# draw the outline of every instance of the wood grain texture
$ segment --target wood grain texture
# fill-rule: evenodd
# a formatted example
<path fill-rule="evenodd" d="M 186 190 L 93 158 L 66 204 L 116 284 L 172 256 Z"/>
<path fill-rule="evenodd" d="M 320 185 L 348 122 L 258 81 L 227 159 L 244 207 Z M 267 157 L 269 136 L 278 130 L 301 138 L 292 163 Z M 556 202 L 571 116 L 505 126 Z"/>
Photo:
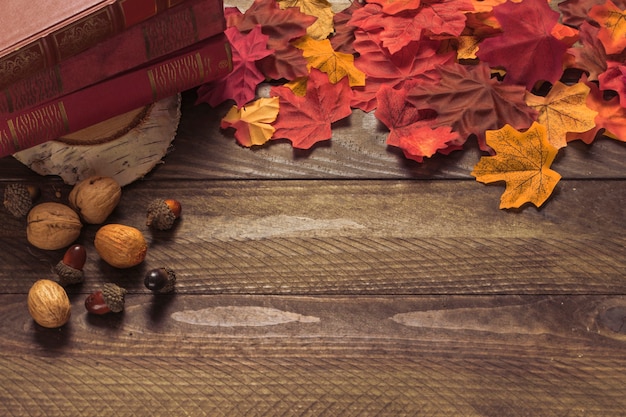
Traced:
<path fill-rule="evenodd" d="M 135 226 L 144 232 L 150 248 L 145 262 L 137 267 L 120 271 L 105 264 L 94 250 L 93 239 L 99 226 L 85 225 L 78 241 L 87 247 L 86 283 L 69 291 L 90 291 L 107 281 L 114 281 L 132 291 L 144 291 L 142 277 L 148 269 L 165 266 L 176 270 L 178 292 L 199 293 L 305 294 L 493 294 L 623 293 L 626 289 L 626 233 L 624 222 L 614 220 L 623 217 L 626 192 L 623 181 L 565 181 L 544 209 L 528 208 L 512 212 L 497 209 L 500 187 L 488 187 L 472 181 L 251 181 L 168 182 L 149 179 L 124 188 L 122 201 L 108 221 Z M 41 251 L 27 244 L 24 220 L 15 219 L 5 212 L 0 215 L 5 227 L 0 234 L 0 262 L 14 267 L 0 269 L 0 290 L 11 293 L 25 293 L 35 279 L 54 276 L 50 269 L 63 256 L 63 251 Z M 145 225 L 146 206 L 156 197 L 179 199 L 184 212 L 173 230 L 155 233 Z"/>
<path fill-rule="evenodd" d="M 1 296 L 2 332 L 13 336 L 2 340 L 3 351 L 21 352 L 0 358 L 2 381 L 0 411 L 5 415 L 112 415 L 323 415 L 378 416 L 382 415 L 479 416 L 526 415 L 619 415 L 626 405 L 622 392 L 623 334 L 606 329 L 601 322 L 607 309 L 626 306 L 625 297 L 462 297 L 260 297 L 177 295 L 157 305 L 151 296 L 130 295 L 126 311 L 122 315 L 97 317 L 86 316 L 79 299 L 73 301 L 74 313 L 69 325 L 60 330 L 43 329 L 21 314 L 21 296 Z M 293 322 L 274 325 L 230 327 L 185 324 L 172 318 L 176 312 L 202 309 L 211 306 L 254 306 L 295 312 L 320 318 L 315 322 Z"/>

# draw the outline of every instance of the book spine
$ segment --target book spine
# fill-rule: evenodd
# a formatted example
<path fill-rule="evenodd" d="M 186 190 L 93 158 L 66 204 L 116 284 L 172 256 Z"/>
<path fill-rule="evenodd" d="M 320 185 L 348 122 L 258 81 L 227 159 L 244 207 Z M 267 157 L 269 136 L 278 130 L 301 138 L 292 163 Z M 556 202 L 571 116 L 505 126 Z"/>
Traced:
<path fill-rule="evenodd" d="M 232 70 L 232 60 L 230 46 L 224 34 L 218 34 L 173 57 L 143 68 L 131 71 L 35 107 L 24 112 L 15 113 L 12 117 L 0 120 L 0 158 L 22 150 L 82 129 L 116 116 L 224 76 Z"/>
<path fill-rule="evenodd" d="M 222 0 L 190 0 L 185 4 L 162 13 L 111 38 L 54 66 L 17 81 L 0 91 L 0 117 L 7 117 L 11 113 L 24 110 L 44 102 L 67 94 L 123 72 L 163 57 L 224 31 L 225 25 Z"/>
<path fill-rule="evenodd" d="M 0 58 L 0 88 L 3 88 L 23 77 L 29 76 L 64 60 L 134 25 L 186 0 L 118 0 L 71 24 L 38 39 Z"/>

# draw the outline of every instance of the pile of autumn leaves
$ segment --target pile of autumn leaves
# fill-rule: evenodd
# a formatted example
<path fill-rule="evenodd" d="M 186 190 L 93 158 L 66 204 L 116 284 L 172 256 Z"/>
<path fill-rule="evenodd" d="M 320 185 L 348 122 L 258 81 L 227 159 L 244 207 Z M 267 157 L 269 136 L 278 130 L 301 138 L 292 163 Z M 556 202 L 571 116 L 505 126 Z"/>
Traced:
<path fill-rule="evenodd" d="M 549 168 L 559 149 L 573 139 L 591 143 L 599 134 L 626 142 L 626 0 L 564 0 L 555 12 L 545 0 L 373 0 L 354 4 L 337 14 L 326 0 L 257 0 L 243 13 L 235 8 L 226 8 L 227 36 L 233 49 L 233 71 L 222 79 L 198 88 L 198 101 L 215 106 L 231 99 L 235 104 L 222 120 L 222 128 L 234 127 L 236 140 L 244 146 L 262 145 L 272 139 L 289 139 L 294 147 L 306 149 L 332 137 L 331 124 L 349 116 L 355 108 L 371 113 L 390 130 L 386 144 L 401 148 L 407 158 L 420 162 L 438 152 L 444 154 L 461 149 L 469 138 L 476 138 L 485 155 L 471 173 L 480 182 L 506 181 L 506 188 L 501 199 L 500 208 L 519 207 L 528 202 L 540 207 L 550 195 L 561 176 Z M 270 93 L 258 98 L 257 87 L 271 80 Z"/>

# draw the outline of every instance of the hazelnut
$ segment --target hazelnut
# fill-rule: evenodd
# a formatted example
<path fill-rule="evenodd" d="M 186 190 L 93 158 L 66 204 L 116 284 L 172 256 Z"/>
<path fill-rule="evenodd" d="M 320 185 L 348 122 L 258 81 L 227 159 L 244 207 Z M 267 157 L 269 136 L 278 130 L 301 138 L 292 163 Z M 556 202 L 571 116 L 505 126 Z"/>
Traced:
<path fill-rule="evenodd" d="M 133 227 L 120 224 L 107 224 L 99 229 L 96 233 L 94 243 L 95 248 L 97 252 L 103 260 L 112 266 L 118 268 L 129 268 L 140 264 L 145 258 L 147 250 L 147 243 L 141 231 Z"/>
<path fill-rule="evenodd" d="M 49 328 L 54 328 L 62 326 L 69 320 L 71 313 L 71 307 L 69 299 L 65 290 L 61 285 L 51 280 L 46 279 L 42 279 L 35 282 L 30 289 L 28 293 L 27 303 L 29 312 L 35 322 L 44 327 Z"/>
<path fill-rule="evenodd" d="M 37 248 L 48 250 L 55 250 L 63 248 L 74 242 L 80 234 L 82 224 L 79 217 L 76 212 L 66 205 L 54 202 L 46 202 L 34 206 L 30 211 L 27 217 L 27 241 Z"/>
<path fill-rule="evenodd" d="M 68 196 L 70 206 L 79 213 L 80 217 L 87 223 L 92 224 L 102 224 L 112 212 L 118 204 L 121 198 L 121 187 L 114 178 L 103 176 L 93 176 L 83 180 L 75 185 Z"/>

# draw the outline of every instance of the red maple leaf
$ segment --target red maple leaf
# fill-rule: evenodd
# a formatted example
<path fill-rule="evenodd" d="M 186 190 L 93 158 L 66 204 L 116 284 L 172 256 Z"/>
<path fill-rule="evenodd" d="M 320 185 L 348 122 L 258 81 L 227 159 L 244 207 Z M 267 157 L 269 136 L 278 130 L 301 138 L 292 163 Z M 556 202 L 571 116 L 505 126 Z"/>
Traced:
<path fill-rule="evenodd" d="M 361 3 L 357 1 L 352 1 L 349 7 L 335 14 L 333 18 L 334 28 L 334 33 L 330 38 L 331 44 L 336 52 L 348 53 L 349 54 L 354 54 L 355 52 L 353 44 L 355 38 L 354 34 L 355 26 L 350 25 L 349 23 L 355 10 L 357 10 L 363 7 Z"/>
<path fill-rule="evenodd" d="M 430 157 L 438 151 L 446 150 L 458 143 L 461 139 L 458 133 L 454 133 L 449 126 L 431 127 L 435 121 L 437 116 L 435 111 L 428 109 L 418 109 L 407 101 L 407 89 L 396 90 L 388 86 L 382 86 L 377 95 L 379 106 L 374 114 L 390 131 L 386 141 L 388 145 L 400 148 L 408 159 L 412 159 L 418 162 L 422 162 L 424 157 Z"/>
<path fill-rule="evenodd" d="M 377 32 L 366 32 L 359 29 L 356 33 L 355 48 L 360 55 L 355 60 L 355 66 L 366 74 L 366 86 L 353 88 L 354 94 L 352 106 L 368 112 L 376 108 L 376 95 L 381 86 L 386 85 L 396 88 L 400 88 L 408 81 L 437 79 L 438 76 L 434 68 L 438 65 L 453 62 L 455 58 L 455 52 L 441 54 L 437 53 L 441 41 L 414 41 L 405 46 L 402 50 L 395 54 L 391 54 L 381 43 Z"/>
<path fill-rule="evenodd" d="M 609 61 L 607 70 L 599 76 L 599 82 L 602 90 L 613 90 L 618 94 L 620 102 L 623 107 L 626 107 L 626 65 L 622 62 L 617 62 Z"/>
<path fill-rule="evenodd" d="M 552 10 L 545 0 L 525 0 L 521 3 L 507 2 L 494 8 L 493 12 L 502 28 L 502 34 L 483 40 L 477 54 L 479 59 L 493 66 L 500 66 L 505 68 L 507 72 L 505 79 L 507 83 L 520 84 L 531 90 L 537 81 L 547 81 L 553 83 L 559 79 L 562 74 L 563 60 L 567 45 L 553 36 L 552 31 L 559 19 L 559 13 Z"/>
<path fill-rule="evenodd" d="M 247 9 L 241 19 L 235 19 L 237 28 L 243 33 L 248 32 L 260 24 L 263 33 L 269 36 L 267 47 L 274 50 L 274 54 L 268 56 L 259 61 L 257 65 L 267 78 L 276 80 L 283 79 L 291 80 L 308 75 L 307 64 L 300 50 L 291 45 L 291 41 L 305 35 L 307 29 L 317 18 L 303 13 L 296 7 L 281 9 L 275 0 L 255 0 L 253 4 Z"/>
<path fill-rule="evenodd" d="M 438 81 L 423 82 L 413 85 L 406 99 L 417 108 L 427 108 L 434 109 L 439 116 L 437 125 L 451 126 L 465 140 L 471 135 L 476 135 L 481 149 L 489 150 L 485 143 L 485 131 L 498 129 L 508 124 L 519 130 L 530 127 L 536 116 L 536 112 L 525 103 L 524 98 L 526 91 L 522 86 L 504 84 L 491 77 L 491 73 L 489 68 L 484 62 L 474 66 L 467 66 L 454 63 L 437 67 Z"/>
<path fill-rule="evenodd" d="M 198 96 L 196 103 L 205 102 L 214 107 L 229 99 L 233 99 L 239 108 L 256 97 L 256 89 L 259 83 L 265 79 L 264 75 L 259 71 L 255 64 L 259 60 L 271 54 L 272 50 L 266 48 L 268 36 L 261 33 L 261 27 L 257 26 L 245 35 L 241 34 L 236 27 L 231 27 L 224 31 L 231 45 L 233 70 L 223 78 L 200 86 L 197 91 Z"/>
<path fill-rule="evenodd" d="M 606 70 L 607 66 L 606 62 L 607 56 L 604 48 L 597 36 L 599 28 L 593 26 L 587 22 L 583 22 L 580 28 L 579 35 L 580 46 L 576 46 L 568 49 L 567 54 L 565 59 L 567 67 L 573 67 L 586 71 L 590 80 L 598 80 L 598 75 Z"/>
<path fill-rule="evenodd" d="M 419 40 L 424 36 L 439 35 L 445 35 L 449 37 L 458 37 L 465 28 L 466 18 L 463 12 L 474 9 L 472 3 L 468 0 L 439 0 L 441 1 L 424 2 L 419 9 L 407 11 L 393 15 L 385 16 L 381 20 L 382 32 L 380 38 L 384 45 L 393 55 L 412 41 Z"/>
<path fill-rule="evenodd" d="M 590 88 L 590 92 L 586 100 L 586 105 L 592 110 L 598 112 L 595 120 L 596 126 L 592 129 L 583 133 L 567 133 L 567 141 L 580 140 L 588 144 L 592 143 L 600 132 L 606 131 L 618 140 L 626 142 L 626 107 L 620 106 L 620 98 L 616 96 L 609 99 L 605 99 L 604 94 L 595 83 L 591 82 L 584 83 Z"/>
<path fill-rule="evenodd" d="M 270 95 L 279 97 L 280 112 L 274 125 L 276 130 L 272 139 L 286 138 L 290 140 L 294 148 L 308 149 L 318 142 L 331 139 L 332 135 L 331 124 L 348 116 L 353 112 L 350 106 L 351 91 L 347 77 L 334 84 L 330 83 L 327 75 L 313 67 L 307 81 L 306 94 L 302 97 L 297 95 L 287 87 L 281 86 L 272 87 Z"/>

